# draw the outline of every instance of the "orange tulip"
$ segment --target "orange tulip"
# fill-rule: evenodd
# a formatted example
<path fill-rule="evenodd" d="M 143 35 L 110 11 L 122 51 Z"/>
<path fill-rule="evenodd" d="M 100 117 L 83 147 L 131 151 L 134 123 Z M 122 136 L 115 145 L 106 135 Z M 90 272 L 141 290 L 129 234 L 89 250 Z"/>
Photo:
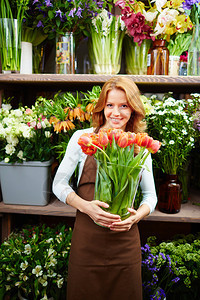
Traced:
<path fill-rule="evenodd" d="M 161 146 L 161 142 L 160 142 L 157 140 L 153 140 L 151 144 L 150 148 L 148 148 L 149 151 L 154 154 L 155 153 L 159 150 Z"/>
<path fill-rule="evenodd" d="M 128 145 L 127 146 L 133 145 L 135 141 L 136 134 L 131 132 L 127 132 L 128 136 Z"/>
<path fill-rule="evenodd" d="M 99 143 L 102 147 L 103 145 L 104 147 L 108 145 L 109 140 L 106 132 L 102 131 L 99 131 L 98 138 Z"/>
<path fill-rule="evenodd" d="M 91 146 L 92 140 L 90 134 L 86 133 L 85 133 L 83 134 L 82 134 L 78 141 L 78 143 L 80 146 L 84 146 L 87 147 Z"/>
<path fill-rule="evenodd" d="M 112 145 L 113 137 L 113 135 L 116 142 L 117 142 L 120 136 L 123 132 L 123 130 L 119 129 L 115 129 L 109 128 L 111 129 L 106 129 L 108 137 L 109 140 Z"/>
<path fill-rule="evenodd" d="M 90 155 L 91 156 L 95 154 L 97 150 L 97 148 L 93 146 L 88 147 L 86 146 L 81 146 L 81 148 L 84 154 L 85 152 L 86 155 Z"/>
<path fill-rule="evenodd" d="M 124 148 L 128 146 L 129 139 L 128 134 L 127 132 L 123 132 L 123 134 L 122 132 L 117 142 L 118 146 L 122 148 Z"/>

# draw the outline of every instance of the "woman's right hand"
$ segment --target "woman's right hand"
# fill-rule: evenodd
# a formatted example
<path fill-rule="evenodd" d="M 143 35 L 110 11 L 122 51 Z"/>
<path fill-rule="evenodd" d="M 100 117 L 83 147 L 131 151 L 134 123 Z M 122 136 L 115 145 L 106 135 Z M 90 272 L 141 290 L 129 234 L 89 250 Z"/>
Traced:
<path fill-rule="evenodd" d="M 86 213 L 95 223 L 99 223 L 98 224 L 109 228 L 113 222 L 117 222 L 122 220 L 121 219 L 119 215 L 115 215 L 105 211 L 101 208 L 108 208 L 109 206 L 108 204 L 98 200 L 94 200 L 92 201 L 86 201 L 85 206 L 82 212 Z"/>

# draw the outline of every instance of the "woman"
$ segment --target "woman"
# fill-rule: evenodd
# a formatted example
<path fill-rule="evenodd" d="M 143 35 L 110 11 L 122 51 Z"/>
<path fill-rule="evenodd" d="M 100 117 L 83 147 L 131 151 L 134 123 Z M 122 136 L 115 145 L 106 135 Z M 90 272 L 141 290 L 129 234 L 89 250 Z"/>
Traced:
<path fill-rule="evenodd" d="M 80 147 L 77 142 L 80 136 L 85 132 L 98 132 L 100 128 L 114 128 L 121 129 L 125 131 L 140 132 L 144 131 L 146 127 L 144 120 L 145 114 L 139 91 L 134 82 L 126 78 L 118 76 L 112 78 L 105 83 L 102 89 L 98 102 L 95 107 L 93 114 L 93 127 L 75 132 L 68 145 L 65 156 L 59 167 L 53 183 L 53 191 L 60 200 L 72 206 L 77 209 L 77 214 L 73 233 L 71 250 L 70 255 L 67 300 L 114 300 L 118 299 L 129 300 L 142 300 L 141 265 L 141 254 L 140 239 L 138 231 L 137 224 L 140 220 L 154 210 L 157 200 L 152 172 L 152 162 L 149 155 L 146 162 L 150 170 L 143 172 L 140 184 L 143 195 L 143 199 L 138 210 L 129 209 L 130 215 L 128 218 L 122 221 L 118 215 L 114 215 L 104 211 L 102 207 L 108 207 L 108 204 L 102 202 L 97 199 L 93 200 L 96 171 L 96 164 L 92 156 L 87 156 L 83 154 Z M 76 194 L 69 185 L 69 180 L 77 165 L 79 166 L 78 191 Z M 139 150 L 135 148 L 135 156 Z M 103 226 L 98 226 L 95 222 Z"/>

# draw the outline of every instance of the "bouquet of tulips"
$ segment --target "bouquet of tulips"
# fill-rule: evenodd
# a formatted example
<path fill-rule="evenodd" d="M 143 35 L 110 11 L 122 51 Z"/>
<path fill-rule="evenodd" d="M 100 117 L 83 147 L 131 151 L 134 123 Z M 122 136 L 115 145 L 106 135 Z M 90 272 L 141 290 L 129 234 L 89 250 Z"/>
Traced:
<path fill-rule="evenodd" d="M 130 215 L 128 208 L 132 207 L 142 172 L 145 167 L 146 169 L 145 163 L 147 156 L 151 153 L 156 153 L 162 144 L 145 133 L 139 133 L 125 132 L 120 129 L 101 129 L 98 134 L 92 133 L 85 133 L 79 138 L 78 143 L 85 154 L 94 156 L 97 163 L 97 173 L 95 187 L 95 199 L 108 203 L 110 208 L 104 209 L 111 213 L 120 215 L 123 220 Z M 139 145 L 140 149 L 138 154 L 134 156 L 134 151 L 135 145 Z"/>

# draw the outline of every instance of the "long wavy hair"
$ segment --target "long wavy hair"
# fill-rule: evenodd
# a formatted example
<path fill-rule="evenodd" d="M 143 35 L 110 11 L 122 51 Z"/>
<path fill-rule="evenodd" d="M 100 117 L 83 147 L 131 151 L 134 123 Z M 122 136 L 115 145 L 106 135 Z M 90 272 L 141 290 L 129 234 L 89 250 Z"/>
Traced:
<path fill-rule="evenodd" d="M 132 111 L 131 116 L 126 126 L 125 131 L 129 131 L 137 133 L 138 132 L 144 132 L 146 129 L 146 122 L 144 121 L 145 115 L 143 104 L 140 97 L 140 92 L 138 88 L 134 82 L 130 79 L 126 77 L 118 76 L 114 76 L 103 85 L 99 98 L 99 99 L 95 107 L 93 112 L 92 119 L 93 127 L 98 129 L 104 125 L 105 123 L 104 109 L 106 105 L 108 93 L 110 91 L 113 89 L 119 89 L 125 92 L 128 104 Z"/>

